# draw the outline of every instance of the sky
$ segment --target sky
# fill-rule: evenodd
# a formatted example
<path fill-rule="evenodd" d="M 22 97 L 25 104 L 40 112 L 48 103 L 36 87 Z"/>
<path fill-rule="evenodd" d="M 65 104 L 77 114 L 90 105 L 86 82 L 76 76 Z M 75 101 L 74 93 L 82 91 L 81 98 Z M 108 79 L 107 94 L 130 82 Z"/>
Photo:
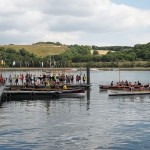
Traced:
<path fill-rule="evenodd" d="M 133 46 L 136 44 L 144 44 L 150 42 L 150 0 L 4 0 L 0 0 L 0 45 L 15 44 L 32 44 L 41 41 L 59 42 L 63 44 L 95 45 L 100 46 Z"/>

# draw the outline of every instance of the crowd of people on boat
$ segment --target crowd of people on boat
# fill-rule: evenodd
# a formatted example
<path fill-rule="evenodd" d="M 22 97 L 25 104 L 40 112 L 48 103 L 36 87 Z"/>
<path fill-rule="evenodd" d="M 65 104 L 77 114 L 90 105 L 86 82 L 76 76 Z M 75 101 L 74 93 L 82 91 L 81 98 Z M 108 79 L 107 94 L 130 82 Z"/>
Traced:
<path fill-rule="evenodd" d="M 131 82 L 130 82 L 126 80 L 127 81 L 116 82 L 116 83 L 115 85 L 113 81 L 111 81 L 110 86 L 113 87 L 120 87 L 129 88 L 131 91 L 134 90 L 136 89 L 134 88 L 138 89 L 143 90 L 148 88 L 150 91 L 150 84 L 144 85 L 140 83 L 142 82 L 138 81 L 133 82 L 135 83 Z"/>
<path fill-rule="evenodd" d="M 54 74 L 48 75 L 44 74 L 42 75 L 35 75 L 28 73 L 24 74 L 22 74 L 16 75 L 18 74 L 12 75 L 10 73 L 9 77 L 4 77 L 1 73 L 0 78 L 0 85 L 2 85 L 6 83 L 10 85 L 23 85 L 25 86 L 34 85 L 35 87 L 39 85 L 43 85 L 47 86 L 52 85 L 56 85 L 71 84 L 75 84 L 86 83 L 86 78 L 85 74 L 81 75 L 77 75 L 79 74 L 75 75 L 77 76 L 65 74 L 56 74 L 58 75 Z"/>
<path fill-rule="evenodd" d="M 123 80 L 119 82 L 118 83 L 117 81 L 115 85 L 113 81 L 112 80 L 110 85 L 113 86 L 130 86 L 128 87 L 133 86 L 141 86 L 142 85 L 140 81 L 137 81 L 133 83 L 126 80 L 127 81 L 123 81 Z"/>

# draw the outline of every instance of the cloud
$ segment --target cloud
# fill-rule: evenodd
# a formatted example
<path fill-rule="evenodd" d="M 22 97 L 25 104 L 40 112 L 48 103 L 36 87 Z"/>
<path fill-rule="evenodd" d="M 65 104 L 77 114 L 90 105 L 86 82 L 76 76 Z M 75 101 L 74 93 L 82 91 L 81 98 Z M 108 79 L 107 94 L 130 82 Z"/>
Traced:
<path fill-rule="evenodd" d="M 99 45 L 104 44 L 111 45 L 132 45 L 137 43 L 135 42 L 139 42 L 138 37 L 141 37 L 141 42 L 149 42 L 150 37 L 148 34 L 146 37 L 142 38 L 147 31 L 149 31 L 150 25 L 150 10 L 146 10 L 137 8 L 130 7 L 126 5 L 118 5 L 114 3 L 110 0 L 91 0 L 93 1 L 85 0 L 80 1 L 78 0 L 59 0 L 59 2 L 55 0 L 21 0 L 6 0 L 4 1 L 0 0 L 1 3 L 0 8 L 0 40 L 2 44 L 7 44 L 11 43 L 20 44 L 30 44 L 39 41 L 58 41 L 67 44 L 72 44 L 76 43 L 83 44 L 88 44 L 92 45 L 95 44 Z M 130 39 L 131 35 L 135 39 Z"/>

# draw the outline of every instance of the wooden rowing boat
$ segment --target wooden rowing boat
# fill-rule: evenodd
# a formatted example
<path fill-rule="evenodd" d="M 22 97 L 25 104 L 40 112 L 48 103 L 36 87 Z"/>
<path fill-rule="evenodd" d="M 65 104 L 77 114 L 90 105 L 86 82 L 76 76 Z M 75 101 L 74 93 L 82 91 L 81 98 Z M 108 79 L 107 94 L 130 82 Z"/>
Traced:
<path fill-rule="evenodd" d="M 3 91 L 2 98 L 4 101 L 5 99 L 12 100 L 26 100 L 37 99 L 41 99 L 58 98 L 62 98 L 66 97 L 71 98 L 81 98 L 85 97 L 86 94 L 84 88 L 68 89 L 65 90 L 61 89 L 50 89 L 52 90 L 45 89 L 41 88 L 43 89 L 29 88 L 23 88 L 19 90 L 15 90 L 9 89 Z"/>
<path fill-rule="evenodd" d="M 116 85 L 117 86 L 103 85 L 99 85 L 99 89 L 102 90 L 106 91 L 107 90 L 122 90 L 127 89 L 127 90 L 131 88 L 130 86 L 126 86 L 120 85 L 122 86 Z M 147 84 L 145 85 L 134 85 L 136 86 L 132 85 L 133 88 L 138 89 L 142 87 L 147 88 L 150 86 Z"/>

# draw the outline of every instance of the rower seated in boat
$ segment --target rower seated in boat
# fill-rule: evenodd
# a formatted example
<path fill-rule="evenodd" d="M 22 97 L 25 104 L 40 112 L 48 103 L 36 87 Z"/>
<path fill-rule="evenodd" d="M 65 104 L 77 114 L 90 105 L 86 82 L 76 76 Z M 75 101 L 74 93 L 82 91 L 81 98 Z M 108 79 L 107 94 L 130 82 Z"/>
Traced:
<path fill-rule="evenodd" d="M 128 89 L 130 89 L 130 91 L 134 91 L 134 87 L 132 86 Z"/>
<path fill-rule="evenodd" d="M 144 86 L 142 84 L 140 88 L 141 90 L 145 90 Z"/>
<path fill-rule="evenodd" d="M 141 85 L 142 84 L 138 81 L 137 85 Z"/>
<path fill-rule="evenodd" d="M 111 83 L 111 86 L 113 86 L 113 80 Z"/>
<path fill-rule="evenodd" d="M 124 84 L 126 86 L 128 86 L 129 85 L 127 79 Z"/>
<path fill-rule="evenodd" d="M 135 81 L 134 86 L 137 86 L 137 82 L 136 83 Z"/>

